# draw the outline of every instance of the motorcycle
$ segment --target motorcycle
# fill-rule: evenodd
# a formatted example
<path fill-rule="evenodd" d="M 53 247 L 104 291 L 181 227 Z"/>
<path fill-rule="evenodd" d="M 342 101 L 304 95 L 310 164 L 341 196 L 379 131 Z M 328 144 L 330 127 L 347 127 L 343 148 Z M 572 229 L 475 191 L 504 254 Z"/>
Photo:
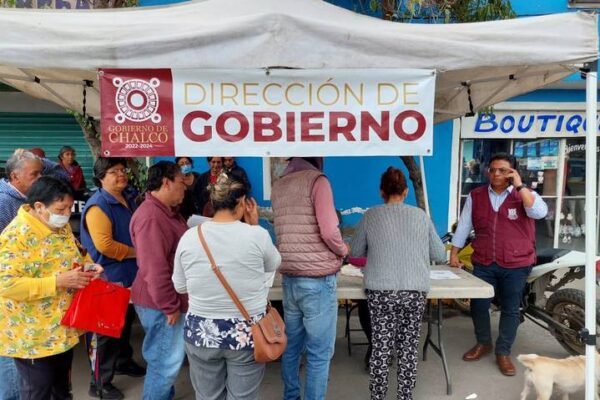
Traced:
<path fill-rule="evenodd" d="M 521 305 L 521 323 L 527 318 L 539 326 L 550 332 L 563 348 L 573 355 L 585 355 L 585 345 L 579 333 L 585 328 L 585 294 L 583 290 L 564 287 L 575 280 L 583 279 L 585 275 L 585 253 L 573 250 L 549 248 L 537 250 L 537 260 L 528 278 L 523 294 Z M 473 273 L 473 266 L 470 259 L 473 252 L 471 244 L 472 233 L 464 248 L 458 253 L 459 259 L 464 265 L 463 269 Z M 470 310 L 469 299 L 455 299 L 454 307 L 466 313 Z M 449 249 L 451 246 L 452 232 L 449 232 L 441 238 Z M 596 309 L 596 331 L 600 332 L 600 302 Z M 600 257 L 596 263 L 596 272 L 600 270 Z M 499 308 L 497 301 L 493 301 L 493 305 Z"/>

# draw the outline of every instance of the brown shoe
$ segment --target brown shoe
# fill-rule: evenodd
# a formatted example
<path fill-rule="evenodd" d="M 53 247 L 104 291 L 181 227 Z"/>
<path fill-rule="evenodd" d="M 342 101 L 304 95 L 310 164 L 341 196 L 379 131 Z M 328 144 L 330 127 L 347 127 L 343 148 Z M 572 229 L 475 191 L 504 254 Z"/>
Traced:
<path fill-rule="evenodd" d="M 472 348 L 463 355 L 463 361 L 477 361 L 484 355 L 491 352 L 494 347 L 490 344 L 480 344 L 478 343 Z"/>
<path fill-rule="evenodd" d="M 509 355 L 500 355 L 496 354 L 496 360 L 501 373 L 507 376 L 514 376 L 516 372 L 515 366 L 513 364 Z"/>

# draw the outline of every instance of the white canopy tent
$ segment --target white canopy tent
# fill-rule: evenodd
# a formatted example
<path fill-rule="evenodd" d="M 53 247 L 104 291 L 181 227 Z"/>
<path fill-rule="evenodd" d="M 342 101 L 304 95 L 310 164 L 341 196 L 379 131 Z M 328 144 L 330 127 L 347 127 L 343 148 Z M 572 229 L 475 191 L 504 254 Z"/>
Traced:
<path fill-rule="evenodd" d="M 272 67 L 329 69 L 342 68 L 412 68 L 435 69 L 438 73 L 435 102 L 435 121 L 439 122 L 475 112 L 479 109 L 560 80 L 598 58 L 597 17 L 586 13 L 571 13 L 484 23 L 423 25 L 394 23 L 359 15 L 318 0 L 210 0 L 162 7 L 110 10 L 32 10 L 0 9 L 0 80 L 33 96 L 49 100 L 69 109 L 82 110 L 82 86 L 88 84 L 86 104 L 88 114 L 97 118 L 101 115 L 96 72 L 100 68 L 268 68 Z M 595 210 L 596 152 L 587 152 L 586 249 L 588 257 L 586 268 L 586 327 L 595 334 Z M 596 73 L 591 73 L 588 82 L 588 120 L 596 120 Z M 596 148 L 596 124 L 587 124 L 588 148 Z M 588 376 L 593 377 L 593 346 L 588 346 Z M 593 399 L 594 379 L 588 379 L 586 399 Z"/>
<path fill-rule="evenodd" d="M 597 17 L 583 12 L 493 22 L 464 24 L 399 24 L 357 14 L 318 0 L 257 0 L 241 2 L 233 0 L 209 0 L 162 7 L 110 10 L 32 10 L 0 9 L 0 80 L 35 96 L 48 99 L 70 109 L 81 110 L 83 80 L 95 81 L 97 68 L 256 68 L 277 67 L 300 68 L 417 68 L 438 70 L 435 118 L 437 122 L 454 118 L 559 80 L 576 71 L 581 64 L 598 58 Z M 98 91 L 88 91 L 87 110 L 94 117 L 100 116 Z"/>

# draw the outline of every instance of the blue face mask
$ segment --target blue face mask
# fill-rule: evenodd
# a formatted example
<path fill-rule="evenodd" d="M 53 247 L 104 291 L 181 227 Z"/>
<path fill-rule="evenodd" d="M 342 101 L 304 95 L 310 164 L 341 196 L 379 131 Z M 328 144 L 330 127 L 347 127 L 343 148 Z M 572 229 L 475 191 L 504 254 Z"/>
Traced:
<path fill-rule="evenodd" d="M 180 167 L 181 171 L 184 175 L 186 175 L 192 172 L 193 169 L 191 165 L 189 164 L 187 164 Z"/>

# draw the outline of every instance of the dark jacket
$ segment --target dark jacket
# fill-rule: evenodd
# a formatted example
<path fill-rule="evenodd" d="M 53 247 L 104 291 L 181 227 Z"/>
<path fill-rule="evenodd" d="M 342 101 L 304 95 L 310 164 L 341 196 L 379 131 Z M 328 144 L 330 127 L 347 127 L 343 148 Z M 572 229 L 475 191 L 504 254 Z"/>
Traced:
<path fill-rule="evenodd" d="M 199 214 L 201 214 L 206 204 L 210 199 L 210 194 L 208 188 L 210 181 L 210 170 L 205 172 L 198 176 L 197 181 L 194 186 L 192 193 L 194 199 L 197 203 L 197 209 Z"/>
<path fill-rule="evenodd" d="M 186 221 L 192 214 L 200 215 L 202 210 L 199 206 L 199 202 L 196 195 L 195 191 L 195 187 L 198 185 L 200 174 L 196 172 L 191 172 L 194 176 L 194 181 L 192 185 L 186 189 L 185 196 L 179 210 L 181 214 Z"/>
<path fill-rule="evenodd" d="M 233 167 L 227 170 L 228 169 L 225 170 L 226 174 L 232 178 L 242 182 L 247 188 L 249 193 L 251 190 L 251 185 L 246 172 L 243 168 L 239 166 L 234 161 Z"/>

